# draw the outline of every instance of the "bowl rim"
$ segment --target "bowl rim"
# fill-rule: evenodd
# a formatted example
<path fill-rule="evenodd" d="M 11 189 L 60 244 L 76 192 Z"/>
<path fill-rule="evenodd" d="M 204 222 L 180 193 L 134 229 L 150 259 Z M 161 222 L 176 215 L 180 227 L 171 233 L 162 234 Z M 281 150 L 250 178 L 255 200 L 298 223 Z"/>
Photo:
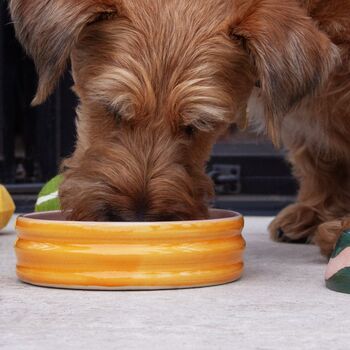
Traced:
<path fill-rule="evenodd" d="M 217 218 L 198 220 L 170 221 L 137 222 L 110 222 L 78 221 L 56 220 L 41 218 L 35 218 L 38 216 L 54 214 L 62 213 L 60 210 L 52 211 L 40 212 L 36 212 L 24 214 L 19 215 L 17 219 L 21 221 L 25 221 L 29 223 L 58 225 L 63 226 L 76 225 L 90 227 L 100 226 L 107 227 L 111 227 L 115 226 L 122 227 L 141 227 L 155 225 L 170 225 L 203 224 L 210 224 L 230 222 L 243 220 L 243 216 L 241 213 L 231 210 L 210 208 L 209 211 L 211 213 L 217 213 L 222 212 L 229 216 Z"/>

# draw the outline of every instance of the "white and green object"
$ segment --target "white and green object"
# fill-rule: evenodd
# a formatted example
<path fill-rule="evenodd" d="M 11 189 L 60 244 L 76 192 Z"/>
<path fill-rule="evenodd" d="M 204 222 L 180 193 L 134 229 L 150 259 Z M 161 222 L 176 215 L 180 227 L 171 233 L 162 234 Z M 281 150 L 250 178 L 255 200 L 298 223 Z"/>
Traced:
<path fill-rule="evenodd" d="M 346 293 L 350 294 L 350 229 L 344 231 L 339 238 L 332 255 L 329 261 L 326 272 L 326 286 L 330 289 L 339 292 Z"/>
<path fill-rule="evenodd" d="M 35 206 L 35 212 L 51 211 L 60 210 L 59 191 L 59 186 L 63 179 L 62 175 L 58 175 L 46 183 L 40 192 Z"/>

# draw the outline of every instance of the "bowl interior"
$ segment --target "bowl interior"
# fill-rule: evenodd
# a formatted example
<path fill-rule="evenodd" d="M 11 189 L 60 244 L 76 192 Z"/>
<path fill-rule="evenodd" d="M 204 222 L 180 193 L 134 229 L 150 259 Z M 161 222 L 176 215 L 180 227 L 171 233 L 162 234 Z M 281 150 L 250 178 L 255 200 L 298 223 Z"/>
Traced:
<path fill-rule="evenodd" d="M 203 222 L 222 221 L 235 219 L 239 220 L 242 216 L 238 213 L 233 211 L 220 209 L 210 209 L 210 218 L 206 220 L 181 221 L 181 223 L 192 222 Z M 32 219 L 42 221 L 52 221 L 69 222 L 73 221 L 67 221 L 62 211 L 53 211 L 51 212 L 47 212 L 31 213 L 22 216 L 25 218 Z M 137 224 L 154 224 L 154 222 L 150 223 L 151 222 L 122 222 L 122 224 L 130 224 L 134 225 Z M 117 224 L 121 224 L 116 222 L 99 222 L 99 224 L 109 224 L 113 223 Z M 93 222 L 83 222 L 88 224 Z M 175 221 L 171 223 L 177 223 Z"/>

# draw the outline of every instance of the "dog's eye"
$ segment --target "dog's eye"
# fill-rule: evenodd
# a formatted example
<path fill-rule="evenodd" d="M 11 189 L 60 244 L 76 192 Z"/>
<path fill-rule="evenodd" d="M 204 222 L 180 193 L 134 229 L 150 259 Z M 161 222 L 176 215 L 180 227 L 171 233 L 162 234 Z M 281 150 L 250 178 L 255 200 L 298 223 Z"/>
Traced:
<path fill-rule="evenodd" d="M 109 114 L 114 117 L 115 121 L 119 124 L 120 123 L 122 118 L 121 115 L 120 111 L 113 106 L 109 106 L 109 105 L 106 107 Z"/>
<path fill-rule="evenodd" d="M 188 126 L 185 126 L 184 130 L 185 134 L 189 137 L 193 137 L 194 136 L 196 132 L 196 128 L 195 127 L 191 125 L 186 125 Z"/>
<path fill-rule="evenodd" d="M 120 113 L 118 112 L 120 111 L 115 111 L 114 114 L 115 119 L 118 124 L 121 122 L 122 118 Z"/>
<path fill-rule="evenodd" d="M 105 12 L 96 17 L 88 23 L 89 26 L 95 24 L 95 23 L 103 21 L 112 19 L 116 17 L 116 14 L 113 12 Z"/>

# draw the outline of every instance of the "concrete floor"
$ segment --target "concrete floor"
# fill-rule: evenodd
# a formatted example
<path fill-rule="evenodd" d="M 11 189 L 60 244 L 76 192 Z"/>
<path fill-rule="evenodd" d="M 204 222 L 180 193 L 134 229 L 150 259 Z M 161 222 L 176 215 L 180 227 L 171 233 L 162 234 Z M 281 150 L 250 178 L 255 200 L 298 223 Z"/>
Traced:
<path fill-rule="evenodd" d="M 247 243 L 245 275 L 240 281 L 222 286 L 198 289 L 144 292 L 102 292 L 46 289 L 23 284 L 16 279 L 14 253 L 12 248 L 15 236 L 11 225 L 0 233 L 0 349 L 34 349 L 201 349 L 282 349 L 333 349 L 350 349 L 350 295 L 332 292 L 325 288 L 323 278 L 326 261 L 320 256 L 316 247 L 303 245 L 278 244 L 270 241 L 265 230 L 270 219 L 249 217 L 246 223 L 245 236 Z"/>

